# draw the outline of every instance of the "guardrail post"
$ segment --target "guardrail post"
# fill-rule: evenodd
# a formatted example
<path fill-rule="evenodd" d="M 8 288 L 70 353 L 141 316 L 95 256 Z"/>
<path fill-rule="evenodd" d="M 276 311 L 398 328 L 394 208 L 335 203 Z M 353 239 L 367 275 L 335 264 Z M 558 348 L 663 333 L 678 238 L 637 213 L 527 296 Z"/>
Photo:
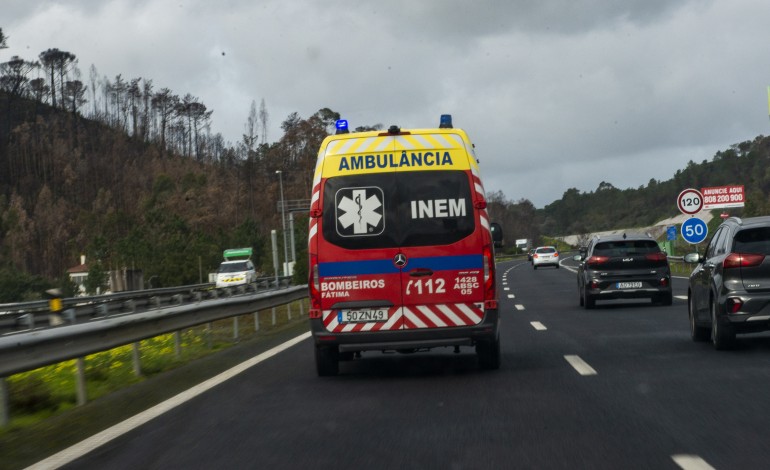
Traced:
<path fill-rule="evenodd" d="M 213 349 L 212 327 L 212 323 L 208 322 L 206 327 L 206 331 L 207 345 L 209 349 Z"/>
<path fill-rule="evenodd" d="M 272 309 L 272 325 L 275 326 L 276 324 L 276 309 L 274 306 Z"/>
<path fill-rule="evenodd" d="M 181 305 L 183 302 L 182 295 L 180 294 L 176 294 L 172 296 L 172 303 L 179 305 Z"/>
<path fill-rule="evenodd" d="M 180 331 L 175 331 L 174 334 L 174 345 L 175 355 L 178 359 L 181 355 L 181 335 Z"/>
<path fill-rule="evenodd" d="M 300 317 L 301 319 L 304 315 L 304 304 L 303 300 L 299 300 L 298 302 L 299 306 Z"/>
<path fill-rule="evenodd" d="M 239 340 L 239 327 L 238 316 L 234 316 L 233 319 L 233 340 L 236 342 L 240 341 Z"/>
<path fill-rule="evenodd" d="M 85 362 L 83 357 L 78 357 L 76 360 L 76 383 L 77 405 L 82 406 L 87 403 L 87 393 L 85 373 Z"/>
<path fill-rule="evenodd" d="M 109 314 L 109 308 L 107 304 L 106 303 L 102 303 L 102 304 L 97 305 L 96 310 L 97 315 L 100 316 L 108 316 Z"/>
<path fill-rule="evenodd" d="M 123 305 L 126 310 L 127 310 L 131 313 L 135 313 L 136 309 L 135 303 L 134 299 L 129 299 L 125 301 Z"/>
<path fill-rule="evenodd" d="M 24 322 L 28 328 L 29 330 L 34 329 L 35 325 L 34 315 L 32 313 L 28 313 L 19 317 L 23 324 Z"/>
<path fill-rule="evenodd" d="M 0 377 L 0 427 L 6 427 L 10 422 L 10 405 L 8 385 L 5 377 Z"/>
<path fill-rule="evenodd" d="M 142 375 L 140 359 L 140 342 L 135 342 L 132 346 L 132 358 L 134 374 L 138 377 Z"/>
<path fill-rule="evenodd" d="M 63 311 L 62 314 L 67 323 L 71 324 L 75 324 L 76 322 L 76 316 L 75 309 L 70 308 Z"/>
<path fill-rule="evenodd" d="M 287 317 L 290 322 L 292 318 L 291 307 L 291 303 L 287 303 L 289 304 L 286 304 L 287 313 Z"/>
<path fill-rule="evenodd" d="M 255 332 L 259 331 L 260 326 L 259 319 L 259 311 L 258 311 L 253 314 L 254 316 L 254 326 Z"/>
<path fill-rule="evenodd" d="M 154 296 L 150 298 L 151 302 L 156 308 L 160 308 L 162 303 L 161 300 L 160 296 Z"/>

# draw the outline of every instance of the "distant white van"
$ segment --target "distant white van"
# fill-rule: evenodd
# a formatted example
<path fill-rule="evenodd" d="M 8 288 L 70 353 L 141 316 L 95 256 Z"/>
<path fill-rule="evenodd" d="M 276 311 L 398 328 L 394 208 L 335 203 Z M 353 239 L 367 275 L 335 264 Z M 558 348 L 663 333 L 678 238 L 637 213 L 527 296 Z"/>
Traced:
<path fill-rule="evenodd" d="M 216 287 L 219 288 L 249 284 L 255 282 L 257 277 L 255 267 L 250 259 L 252 252 L 252 248 L 242 248 L 240 249 L 231 249 L 225 250 L 223 256 L 226 259 L 220 265 L 217 271 L 216 278 Z M 246 257 L 246 259 L 241 259 L 233 260 L 233 258 L 239 258 Z"/>

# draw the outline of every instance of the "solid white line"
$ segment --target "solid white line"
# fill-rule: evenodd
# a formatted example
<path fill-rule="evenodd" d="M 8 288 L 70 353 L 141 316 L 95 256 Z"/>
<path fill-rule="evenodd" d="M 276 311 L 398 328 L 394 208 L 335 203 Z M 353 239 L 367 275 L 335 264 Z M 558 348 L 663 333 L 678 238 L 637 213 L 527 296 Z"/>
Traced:
<path fill-rule="evenodd" d="M 511 299 L 515 298 L 515 295 L 513 294 L 508 294 L 508 296 L 507 297 Z"/>
<path fill-rule="evenodd" d="M 522 311 L 520 310 L 525 310 L 525 307 L 521 304 L 515 304 L 515 307 L 516 309 Z"/>
<path fill-rule="evenodd" d="M 534 322 L 530 322 L 530 323 L 535 329 L 539 331 L 544 331 L 548 329 L 542 324 L 543 323 L 537 321 L 532 321 Z"/>
<path fill-rule="evenodd" d="M 53 455 L 29 467 L 28 470 L 55 469 L 67 464 L 107 443 L 165 413 L 220 384 L 234 377 L 252 367 L 268 359 L 310 337 L 311 333 L 307 332 L 294 338 L 233 367 L 226 371 L 191 388 L 161 403 L 76 444 Z"/>
<path fill-rule="evenodd" d="M 679 454 L 671 456 L 675 463 L 684 470 L 715 470 L 714 468 L 701 458 L 697 455 Z"/>
<path fill-rule="evenodd" d="M 579 374 L 584 376 L 597 375 L 597 372 L 577 355 L 565 355 L 564 357 L 570 364 Z"/>

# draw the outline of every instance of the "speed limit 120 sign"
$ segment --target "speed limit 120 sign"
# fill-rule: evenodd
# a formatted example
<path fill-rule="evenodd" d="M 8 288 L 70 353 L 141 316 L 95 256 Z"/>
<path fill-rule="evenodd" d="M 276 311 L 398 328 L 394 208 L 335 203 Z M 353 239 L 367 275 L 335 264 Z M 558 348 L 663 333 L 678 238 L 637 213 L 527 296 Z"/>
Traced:
<path fill-rule="evenodd" d="M 700 191 L 690 188 L 681 191 L 677 199 L 677 206 L 682 213 L 688 215 L 693 215 L 701 211 L 703 204 L 703 197 Z"/>

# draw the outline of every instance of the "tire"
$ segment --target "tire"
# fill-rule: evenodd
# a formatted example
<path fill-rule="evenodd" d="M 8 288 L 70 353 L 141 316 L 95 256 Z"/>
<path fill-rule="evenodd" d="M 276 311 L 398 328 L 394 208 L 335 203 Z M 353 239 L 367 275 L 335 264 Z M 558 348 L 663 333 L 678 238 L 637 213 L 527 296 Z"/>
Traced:
<path fill-rule="evenodd" d="M 709 328 L 698 326 L 695 319 L 694 310 L 694 301 L 691 295 L 688 299 L 688 314 L 690 327 L 691 339 L 695 342 L 704 342 L 709 340 L 711 333 Z"/>
<path fill-rule="evenodd" d="M 560 267 L 560 265 L 558 264 L 556 264 L 556 269 L 559 269 Z"/>
<path fill-rule="evenodd" d="M 578 286 L 579 301 L 579 305 L 580 307 L 584 307 L 584 300 L 583 293 L 583 289 Z"/>
<path fill-rule="evenodd" d="M 657 304 L 663 306 L 669 306 L 673 304 L 673 294 L 671 293 L 664 293 L 666 294 L 661 294 L 652 298 L 652 301 Z"/>
<path fill-rule="evenodd" d="M 595 298 L 588 293 L 589 292 L 584 292 L 584 307 L 587 309 L 591 309 L 595 308 Z"/>
<path fill-rule="evenodd" d="M 720 323 L 717 313 L 717 308 L 716 303 L 712 300 L 710 304 L 711 318 L 711 338 L 713 346 L 717 350 L 728 350 L 734 348 L 735 338 L 735 333 L 729 324 Z"/>
<path fill-rule="evenodd" d="M 476 351 L 479 363 L 479 367 L 483 370 L 495 370 L 499 369 L 501 360 L 500 355 L 500 341 L 499 336 L 493 340 L 482 340 L 476 343 Z"/>
<path fill-rule="evenodd" d="M 336 376 L 339 371 L 339 351 L 337 346 L 315 346 L 315 357 L 318 377 L 331 376 Z"/>

